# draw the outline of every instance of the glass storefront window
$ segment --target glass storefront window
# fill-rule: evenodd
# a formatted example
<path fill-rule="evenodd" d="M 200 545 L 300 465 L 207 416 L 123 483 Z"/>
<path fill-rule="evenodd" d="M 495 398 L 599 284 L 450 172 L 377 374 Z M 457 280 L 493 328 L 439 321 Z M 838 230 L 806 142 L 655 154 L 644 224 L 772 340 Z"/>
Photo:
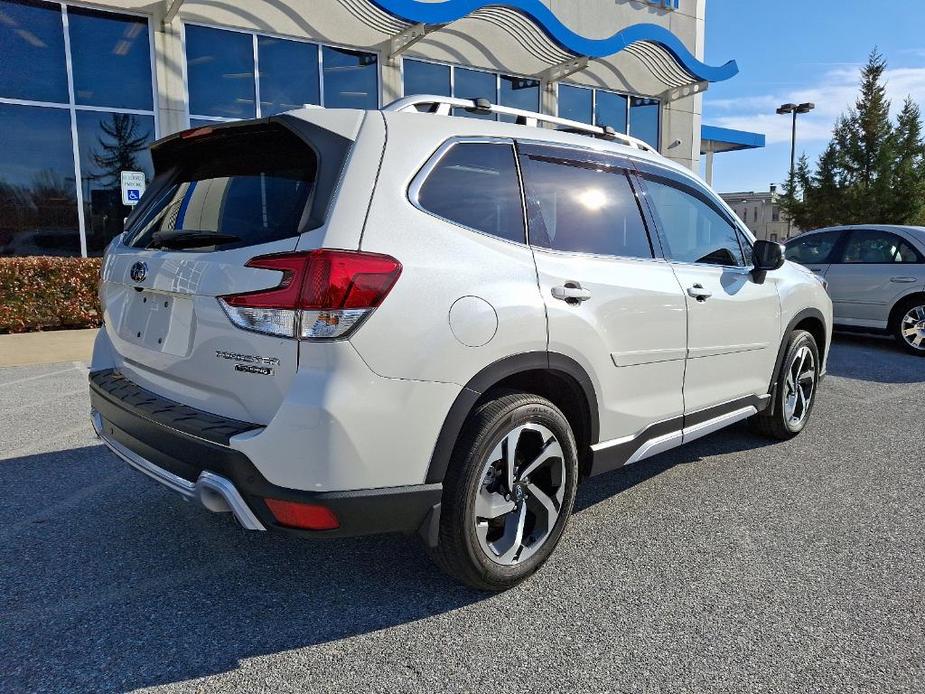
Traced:
<path fill-rule="evenodd" d="M 305 104 L 320 104 L 320 93 L 318 55 L 318 46 L 314 44 L 265 36 L 257 36 L 260 85 L 260 112 L 263 117 L 302 107 Z"/>
<path fill-rule="evenodd" d="M 634 137 L 640 139 L 658 149 L 660 145 L 659 141 L 660 123 L 660 102 L 656 99 L 636 97 L 632 97 L 630 104 L 630 134 Z"/>
<path fill-rule="evenodd" d="M 403 62 L 403 68 L 404 96 L 424 94 L 429 94 L 447 97 L 451 96 L 451 66 L 424 62 L 405 58 Z"/>
<path fill-rule="evenodd" d="M 600 126 L 610 126 L 620 133 L 627 133 L 627 97 L 623 95 L 596 89 L 596 106 L 595 123 Z"/>
<path fill-rule="evenodd" d="M 378 59 L 375 54 L 323 46 L 322 50 L 324 103 L 325 107 L 340 108 L 376 109 L 379 105 L 378 82 Z"/>
<path fill-rule="evenodd" d="M 253 42 L 252 35 L 239 32 L 221 30 L 191 25 L 186 25 L 186 40 L 187 76 L 189 96 L 189 112 L 198 116 L 210 116 L 222 118 L 256 118 Z"/>
<path fill-rule="evenodd" d="M 153 107 L 150 44 L 146 18 L 97 11 L 74 7 L 68 7 L 68 16 L 73 72 L 75 100 L 80 105 L 115 107 L 151 111 Z"/>
<path fill-rule="evenodd" d="M 0 60 L 0 96 L 9 98 L 64 103 L 68 102 L 68 93 L 62 16 L 60 6 L 56 4 L 26 0 L 1 0 L 0 5 L 0 45 L 2 49 Z"/>
<path fill-rule="evenodd" d="M 77 112 L 77 128 L 80 157 L 81 184 L 88 255 L 99 255 L 112 238 L 122 232 L 124 220 L 132 209 L 121 204 L 121 184 L 120 175 L 122 171 L 143 171 L 149 183 L 153 175 L 153 167 L 148 147 L 154 139 L 154 120 L 152 116 L 91 111 Z"/>
<path fill-rule="evenodd" d="M 454 70 L 454 96 L 458 98 L 472 99 L 485 98 L 493 103 L 497 103 L 497 76 L 492 73 L 457 67 Z M 493 120 L 494 116 L 490 114 L 478 114 L 459 109 L 454 109 L 454 115 Z"/>
<path fill-rule="evenodd" d="M 564 84 L 560 84 L 558 88 L 558 113 L 559 117 L 587 123 L 593 123 L 593 90 Z"/>
<path fill-rule="evenodd" d="M 539 80 L 501 75 L 500 80 L 500 105 L 536 112 L 540 111 L 540 85 Z M 513 122 L 515 118 L 502 115 L 501 120 Z"/>
<path fill-rule="evenodd" d="M 68 109 L 0 104 L 0 243 L 0 255 L 80 255 L 81 249 L 78 220 L 70 116 Z"/>

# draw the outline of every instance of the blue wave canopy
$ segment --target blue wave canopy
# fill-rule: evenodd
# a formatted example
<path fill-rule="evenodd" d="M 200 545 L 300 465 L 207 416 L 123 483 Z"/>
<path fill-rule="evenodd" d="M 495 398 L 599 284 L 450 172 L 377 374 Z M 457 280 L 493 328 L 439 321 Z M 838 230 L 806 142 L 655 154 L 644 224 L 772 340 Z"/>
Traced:
<path fill-rule="evenodd" d="M 547 7 L 538 0 L 446 0 L 440 2 L 423 2 L 419 0 L 370 0 L 388 13 L 412 23 L 443 24 L 458 20 L 482 8 L 491 6 L 513 9 L 530 18 L 559 46 L 579 56 L 602 58 L 616 54 L 635 42 L 646 41 L 658 44 L 672 55 L 685 70 L 698 80 L 717 82 L 729 79 L 738 74 L 738 67 L 734 59 L 721 66 L 710 66 L 697 59 L 678 38 L 668 30 L 658 25 L 643 23 L 628 27 L 606 39 L 591 39 L 578 34 L 570 29 Z"/>

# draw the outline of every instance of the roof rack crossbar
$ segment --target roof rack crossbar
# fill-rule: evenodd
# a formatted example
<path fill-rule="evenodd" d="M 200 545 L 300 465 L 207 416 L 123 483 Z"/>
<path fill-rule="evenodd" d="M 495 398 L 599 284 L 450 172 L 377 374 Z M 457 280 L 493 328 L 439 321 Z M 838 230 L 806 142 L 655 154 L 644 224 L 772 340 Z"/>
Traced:
<path fill-rule="evenodd" d="M 382 110 L 393 112 L 422 112 L 440 115 L 451 115 L 451 108 L 460 108 L 471 112 L 488 113 L 514 117 L 517 124 L 536 127 L 541 123 L 555 126 L 567 131 L 619 142 L 643 151 L 656 152 L 654 148 L 641 140 L 618 132 L 610 126 L 599 126 L 531 111 L 492 104 L 487 98 L 467 99 L 434 95 L 413 95 L 399 99 L 385 106 Z"/>

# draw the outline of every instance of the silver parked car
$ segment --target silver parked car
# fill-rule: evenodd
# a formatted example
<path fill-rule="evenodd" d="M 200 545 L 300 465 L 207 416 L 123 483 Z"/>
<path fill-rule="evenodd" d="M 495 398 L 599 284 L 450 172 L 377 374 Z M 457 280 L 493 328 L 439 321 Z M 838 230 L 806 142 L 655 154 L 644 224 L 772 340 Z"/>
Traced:
<path fill-rule="evenodd" d="M 868 225 L 827 228 L 805 233 L 789 241 L 786 247 L 787 259 L 804 265 L 826 280 L 834 306 L 834 319 L 837 326 L 891 333 L 905 350 L 913 354 L 925 357 L 925 227 Z"/>

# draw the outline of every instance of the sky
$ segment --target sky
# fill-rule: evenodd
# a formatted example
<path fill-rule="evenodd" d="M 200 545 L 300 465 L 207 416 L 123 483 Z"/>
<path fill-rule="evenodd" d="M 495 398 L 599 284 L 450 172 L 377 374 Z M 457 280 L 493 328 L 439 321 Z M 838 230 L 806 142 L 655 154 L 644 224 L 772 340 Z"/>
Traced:
<path fill-rule="evenodd" d="M 718 192 L 765 191 L 771 183 L 784 183 L 789 169 L 791 116 L 776 115 L 775 110 L 781 103 L 815 102 L 816 111 L 798 117 L 797 156 L 805 152 L 813 165 L 829 140 L 835 122 L 856 100 L 859 71 L 871 50 L 876 46 L 888 61 L 887 90 L 895 114 L 908 94 L 925 110 L 925 0 L 900 1 L 852 0 L 707 0 L 705 55 L 707 64 L 720 64 L 736 58 L 741 73 L 726 82 L 712 84 L 704 96 L 704 123 L 766 134 L 766 149 L 717 154 L 714 165 L 714 187 Z"/>

